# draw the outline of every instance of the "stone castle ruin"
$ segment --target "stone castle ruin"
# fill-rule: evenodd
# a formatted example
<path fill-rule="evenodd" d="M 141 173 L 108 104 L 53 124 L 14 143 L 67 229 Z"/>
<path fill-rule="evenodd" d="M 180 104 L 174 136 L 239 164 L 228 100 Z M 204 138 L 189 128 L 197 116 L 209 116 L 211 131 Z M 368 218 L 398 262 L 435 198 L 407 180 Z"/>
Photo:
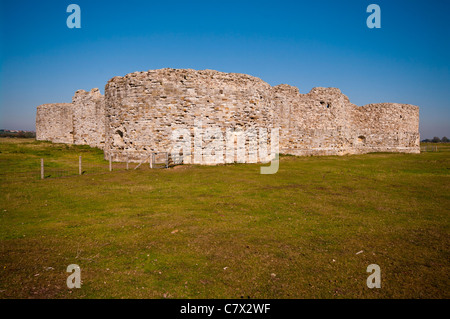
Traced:
<path fill-rule="evenodd" d="M 258 78 L 244 74 L 226 73 L 211 70 L 173 69 L 162 69 L 145 72 L 137 72 L 113 78 L 106 84 L 104 97 L 97 88 L 88 92 L 81 90 L 76 92 L 71 103 L 45 104 L 37 107 L 36 126 L 36 139 L 69 144 L 88 145 L 103 149 L 106 158 L 112 157 L 113 161 L 139 161 L 145 152 L 171 152 L 173 145 L 173 130 L 187 129 L 192 138 L 189 146 L 193 149 L 195 127 L 200 124 L 203 128 L 214 126 L 225 133 L 225 130 L 246 131 L 263 128 L 269 131 L 279 128 L 279 150 L 280 154 L 303 155 L 332 155 L 361 154 L 371 152 L 394 152 L 419 153 L 419 108 L 415 105 L 392 103 L 370 104 L 360 107 L 351 103 L 348 98 L 338 88 L 313 88 L 308 94 L 301 94 L 296 87 L 284 84 L 273 87 Z M 250 134 L 245 143 L 249 145 L 252 139 Z"/>

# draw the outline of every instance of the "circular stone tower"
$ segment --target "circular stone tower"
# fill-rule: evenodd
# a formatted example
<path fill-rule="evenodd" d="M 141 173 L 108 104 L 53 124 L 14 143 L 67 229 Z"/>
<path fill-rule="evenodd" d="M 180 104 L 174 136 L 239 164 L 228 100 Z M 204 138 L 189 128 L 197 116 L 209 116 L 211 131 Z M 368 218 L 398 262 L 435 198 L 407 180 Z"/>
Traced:
<path fill-rule="evenodd" d="M 106 112 L 106 126 L 105 159 L 111 155 L 113 161 L 139 161 L 150 152 L 171 152 L 173 144 L 173 130 L 186 129 L 191 136 L 192 148 L 194 144 L 194 126 L 200 126 L 204 129 L 214 127 L 222 131 L 225 137 L 225 129 L 246 130 L 253 128 L 274 128 L 273 103 L 271 86 L 258 78 L 244 74 L 226 73 L 210 70 L 199 71 L 188 69 L 162 69 L 145 72 L 135 72 L 122 77 L 113 77 L 107 84 L 105 88 Z"/>

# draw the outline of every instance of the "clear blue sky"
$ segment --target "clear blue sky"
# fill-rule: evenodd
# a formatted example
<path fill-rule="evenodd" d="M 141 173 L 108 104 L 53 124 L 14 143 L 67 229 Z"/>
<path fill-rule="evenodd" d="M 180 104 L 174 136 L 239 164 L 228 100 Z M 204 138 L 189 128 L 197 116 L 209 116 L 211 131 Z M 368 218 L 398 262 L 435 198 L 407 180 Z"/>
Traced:
<path fill-rule="evenodd" d="M 246 73 L 260 78 L 272 85 L 287 83 L 298 87 L 301 93 L 307 93 L 313 86 L 338 87 L 357 105 L 382 102 L 410 103 L 420 106 L 420 124 L 421 138 L 450 136 L 449 18 L 450 12 L 450 0 L 430 0 L 424 1 L 402 0 L 256 1 L 197 1 L 193 0 L 175 1 L 130 0 L 124 1 L 76 0 L 41 1 L 2 0 L 0 8 L 0 128 L 35 130 L 35 107 L 43 103 L 70 102 L 75 90 L 97 87 L 103 92 L 107 80 L 117 75 L 168 67 L 175 68 L 211 69 L 227 72 Z M 381 29 L 368 29 L 366 7 L 374 2 L 381 7 Z M 73 2 L 81 7 L 81 29 L 68 29 L 66 8 Z"/>

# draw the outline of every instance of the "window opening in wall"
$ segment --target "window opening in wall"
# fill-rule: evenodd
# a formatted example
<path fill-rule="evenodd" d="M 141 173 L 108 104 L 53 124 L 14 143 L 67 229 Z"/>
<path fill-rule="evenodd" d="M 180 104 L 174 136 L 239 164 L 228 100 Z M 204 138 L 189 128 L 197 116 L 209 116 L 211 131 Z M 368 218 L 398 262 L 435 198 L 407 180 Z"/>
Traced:
<path fill-rule="evenodd" d="M 359 136 L 358 137 L 358 142 L 363 143 L 367 142 L 366 141 L 366 140 L 365 136 L 361 136 L 363 135 Z"/>
<path fill-rule="evenodd" d="M 324 107 L 326 106 L 326 108 L 330 108 L 331 107 L 331 103 L 327 103 L 323 101 L 320 101 L 321 106 L 325 106 Z"/>

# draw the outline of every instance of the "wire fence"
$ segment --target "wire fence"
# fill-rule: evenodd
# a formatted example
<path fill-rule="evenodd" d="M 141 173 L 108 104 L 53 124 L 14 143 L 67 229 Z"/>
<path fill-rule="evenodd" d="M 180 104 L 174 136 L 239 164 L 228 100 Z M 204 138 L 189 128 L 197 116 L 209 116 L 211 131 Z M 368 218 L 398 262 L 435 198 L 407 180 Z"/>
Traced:
<path fill-rule="evenodd" d="M 439 149 L 437 145 L 421 145 L 420 149 L 422 153 L 423 152 L 439 152 Z"/>
<path fill-rule="evenodd" d="M 97 158 L 78 156 L 78 158 L 68 159 L 47 158 L 43 157 L 33 165 L 31 169 L 27 169 L 16 167 L 12 165 L 8 165 L 8 171 L 0 172 L 0 181 L 38 180 L 56 178 L 60 178 L 73 176 L 97 174 L 101 174 L 120 171 L 133 170 L 148 170 L 168 168 L 171 166 L 184 163 L 182 157 L 171 157 L 167 152 L 148 153 L 138 162 L 115 162 L 110 159 L 101 161 Z"/>

